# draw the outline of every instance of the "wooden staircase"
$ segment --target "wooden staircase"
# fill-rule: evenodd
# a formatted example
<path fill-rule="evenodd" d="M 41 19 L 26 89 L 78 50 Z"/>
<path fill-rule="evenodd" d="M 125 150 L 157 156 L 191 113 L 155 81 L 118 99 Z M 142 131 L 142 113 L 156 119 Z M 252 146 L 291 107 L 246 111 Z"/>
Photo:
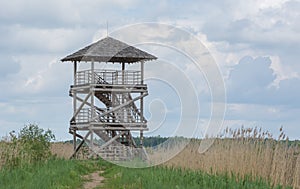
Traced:
<path fill-rule="evenodd" d="M 121 131 L 117 130 L 93 130 L 94 133 L 103 141 L 103 145 L 97 145 L 93 144 L 90 140 L 86 140 L 90 148 L 94 153 L 107 160 L 116 161 L 130 160 L 136 157 L 141 157 L 145 159 L 146 155 L 144 150 L 137 149 L 138 147 L 135 142 L 129 129 L 126 129 L 125 123 L 137 123 L 147 119 L 141 119 L 141 114 L 134 102 L 130 92 L 122 92 L 118 93 L 110 91 L 106 92 L 96 91 L 95 93 L 95 97 L 106 106 L 106 110 L 108 111 L 121 105 L 125 103 L 129 104 L 121 108 L 116 111 L 105 114 L 105 116 L 101 116 L 103 112 L 104 114 L 103 107 L 100 112 L 96 106 L 97 119 L 96 120 L 107 125 L 115 124 L 111 127 L 115 126 L 125 128 Z M 97 84 L 102 85 L 100 84 L 110 85 L 105 80 L 96 74 L 95 77 Z M 142 151 L 144 154 L 140 155 Z"/>

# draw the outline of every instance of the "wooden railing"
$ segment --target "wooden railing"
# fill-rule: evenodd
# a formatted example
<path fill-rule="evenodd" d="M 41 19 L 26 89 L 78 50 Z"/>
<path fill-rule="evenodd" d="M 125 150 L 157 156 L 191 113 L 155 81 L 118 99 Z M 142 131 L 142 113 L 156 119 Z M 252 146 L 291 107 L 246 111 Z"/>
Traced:
<path fill-rule="evenodd" d="M 82 71 L 78 71 L 76 74 L 76 81 L 75 85 L 90 84 L 101 84 L 122 85 L 136 85 L 141 84 L 141 72 L 139 71 L 128 70 L 124 71 L 118 70 L 120 71 L 112 70 L 94 70 L 94 80 L 93 77 L 92 70 L 84 70 Z"/>

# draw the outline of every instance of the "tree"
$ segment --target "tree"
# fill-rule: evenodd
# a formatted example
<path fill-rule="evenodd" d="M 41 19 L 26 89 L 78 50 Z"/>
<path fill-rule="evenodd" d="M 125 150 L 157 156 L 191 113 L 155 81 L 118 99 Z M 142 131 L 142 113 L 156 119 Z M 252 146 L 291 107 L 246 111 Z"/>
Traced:
<path fill-rule="evenodd" d="M 1 147 L 0 154 L 0 164 L 2 160 L 2 165 L 9 167 L 13 167 L 20 166 L 30 163 L 34 163 L 46 160 L 51 156 L 51 149 L 50 151 L 51 140 L 54 140 L 55 138 L 54 134 L 49 130 L 45 131 L 39 127 L 35 124 L 28 124 L 30 125 L 25 125 L 17 135 L 11 133 L 11 140 L 7 142 L 2 142 L 0 146 Z"/>
<path fill-rule="evenodd" d="M 44 131 L 44 130 L 38 127 L 38 125 L 33 124 L 29 124 L 24 127 L 20 132 L 18 139 L 21 145 L 21 152 L 24 157 L 28 159 L 30 163 L 39 161 L 47 159 L 51 154 L 50 145 L 51 145 L 50 141 L 55 139 L 55 137 L 51 130 Z"/>

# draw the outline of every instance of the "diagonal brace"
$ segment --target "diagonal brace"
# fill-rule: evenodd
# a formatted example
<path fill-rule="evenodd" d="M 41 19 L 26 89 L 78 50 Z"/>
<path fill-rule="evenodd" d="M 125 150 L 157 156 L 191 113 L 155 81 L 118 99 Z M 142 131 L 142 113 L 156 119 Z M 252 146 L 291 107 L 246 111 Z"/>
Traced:
<path fill-rule="evenodd" d="M 123 134 L 124 134 L 124 131 L 120 132 L 120 133 L 109 140 L 104 144 L 101 146 L 100 145 L 100 149 L 103 148 L 104 148 L 112 143 L 119 137 Z"/>
<path fill-rule="evenodd" d="M 76 149 L 73 153 L 71 157 L 74 158 L 76 154 L 84 143 L 89 135 L 91 134 L 91 132 L 90 130 L 82 140 L 80 144 L 76 147 Z"/>
<path fill-rule="evenodd" d="M 148 95 L 148 93 L 146 93 L 133 99 L 129 101 L 125 102 L 125 103 L 115 107 L 110 110 L 105 112 L 100 115 L 100 117 L 102 117 L 113 112 L 122 108 L 137 100 L 138 100 Z M 95 119 L 94 117 L 93 119 Z"/>
<path fill-rule="evenodd" d="M 90 92 L 85 98 L 82 102 L 78 109 L 76 111 L 71 119 L 71 121 L 74 121 L 76 116 L 77 116 L 80 111 L 87 102 L 87 101 L 91 95 L 93 93 Z"/>

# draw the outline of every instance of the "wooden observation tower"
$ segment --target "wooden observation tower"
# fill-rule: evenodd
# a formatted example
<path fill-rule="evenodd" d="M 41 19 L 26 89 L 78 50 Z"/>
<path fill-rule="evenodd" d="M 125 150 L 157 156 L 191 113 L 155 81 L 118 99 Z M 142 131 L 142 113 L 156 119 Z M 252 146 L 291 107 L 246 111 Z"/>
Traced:
<path fill-rule="evenodd" d="M 70 121 L 69 131 L 73 136 L 74 153 L 71 157 L 75 157 L 82 146 L 88 146 L 90 152 L 109 160 L 128 160 L 138 156 L 142 156 L 146 155 L 143 147 L 143 131 L 147 130 L 147 121 L 144 116 L 143 108 L 144 108 L 143 98 L 148 95 L 147 86 L 144 82 L 144 65 L 145 61 L 158 59 L 154 56 L 111 37 L 106 37 L 62 59 L 62 63 L 68 61 L 74 63 L 74 84 L 70 86 L 69 94 L 73 99 L 73 115 Z M 140 144 L 136 144 L 132 136 L 132 131 L 138 131 L 140 134 Z M 115 68 L 110 70 L 104 69 L 105 65 L 100 69 L 95 68 L 100 64 L 114 64 Z M 126 69 L 128 64 L 139 64 L 136 70 L 130 70 Z M 80 69 L 80 64 L 85 64 L 85 69 Z M 78 138 L 82 141 L 77 143 Z"/>

